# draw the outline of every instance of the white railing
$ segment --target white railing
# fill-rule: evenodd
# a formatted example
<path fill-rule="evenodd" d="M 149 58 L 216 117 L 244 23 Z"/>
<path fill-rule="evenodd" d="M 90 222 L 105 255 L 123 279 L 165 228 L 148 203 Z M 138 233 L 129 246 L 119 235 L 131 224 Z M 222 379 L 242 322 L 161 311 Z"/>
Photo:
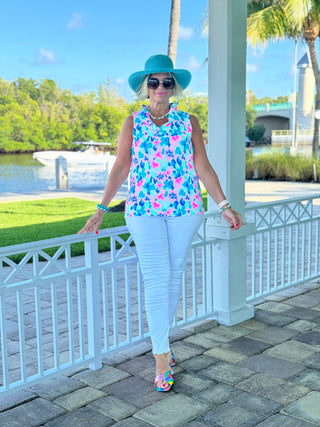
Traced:
<path fill-rule="evenodd" d="M 254 204 L 250 205 L 246 208 L 246 216 L 248 221 L 256 224 L 256 233 L 247 238 L 247 299 L 249 303 L 292 286 L 320 277 L 319 242 L 320 207 L 320 193 L 311 197 L 302 197 L 274 202 Z"/>
<path fill-rule="evenodd" d="M 292 146 L 292 141 L 293 136 L 292 134 L 292 130 L 272 130 L 271 141 L 272 145 L 279 146 Z M 311 129 L 298 129 L 296 136 L 296 143 L 300 146 L 307 146 L 312 145 L 314 131 Z"/>
<path fill-rule="evenodd" d="M 89 363 L 92 368 L 99 368 L 103 356 L 145 340 L 149 336 L 143 304 L 143 290 L 141 276 L 136 252 L 126 226 L 101 231 L 98 236 L 88 234 L 71 236 L 0 248 L 0 393 L 5 394 L 13 390 L 24 388 L 35 382 L 39 382 L 68 369 Z M 182 295 L 175 324 L 179 327 L 212 316 L 212 303 L 206 278 L 208 261 L 212 266 L 212 246 L 215 241 L 206 237 L 206 227 L 204 222 L 193 242 L 187 268 L 183 280 Z M 79 249 L 79 245 L 83 247 L 84 256 L 72 256 L 73 252 Z M 111 249 L 98 254 L 98 245 L 107 245 Z"/>
<path fill-rule="evenodd" d="M 148 339 L 149 334 L 143 304 L 143 286 L 137 256 L 126 226 L 101 231 L 98 235 L 77 235 L 1 248 L 0 255 L 0 394 L 4 395 L 73 368 L 88 364 L 93 368 L 100 368 L 102 357 Z M 246 207 L 246 219 L 256 225 L 256 232 L 247 238 L 247 298 L 248 304 L 291 286 L 319 277 L 319 244 L 320 194 L 312 197 L 299 198 L 276 202 L 253 204 Z M 213 249 L 218 240 L 208 238 L 206 220 L 199 230 L 193 243 L 183 280 L 182 293 L 175 323 L 176 327 L 182 327 L 199 320 L 215 317 L 213 295 L 213 285 L 207 277 L 213 277 L 212 270 L 214 266 Z M 79 248 L 83 248 L 84 256 L 72 256 Z M 98 246 L 108 246 L 110 250 L 98 253 Z M 207 219 L 218 213 L 206 214 Z"/>

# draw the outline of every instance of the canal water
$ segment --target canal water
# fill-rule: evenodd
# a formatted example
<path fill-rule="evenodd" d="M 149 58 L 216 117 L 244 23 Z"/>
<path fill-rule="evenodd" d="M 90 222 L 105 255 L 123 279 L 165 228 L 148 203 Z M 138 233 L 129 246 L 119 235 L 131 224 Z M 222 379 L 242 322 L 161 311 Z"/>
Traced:
<path fill-rule="evenodd" d="M 0 194 L 9 192 L 18 193 L 33 193 L 39 191 L 46 191 L 55 189 L 56 185 L 55 171 L 55 167 L 45 166 L 33 159 L 32 154 L 0 154 Z M 79 190 L 92 189 L 103 189 L 106 181 L 106 171 L 101 168 L 99 169 L 93 166 L 78 168 L 68 167 L 68 185 L 69 189 Z"/>

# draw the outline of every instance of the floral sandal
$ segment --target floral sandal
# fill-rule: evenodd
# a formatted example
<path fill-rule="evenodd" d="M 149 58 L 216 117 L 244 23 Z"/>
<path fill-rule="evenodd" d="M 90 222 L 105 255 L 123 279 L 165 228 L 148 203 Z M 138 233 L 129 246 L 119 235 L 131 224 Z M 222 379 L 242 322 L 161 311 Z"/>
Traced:
<path fill-rule="evenodd" d="M 172 374 L 172 371 L 165 372 L 167 373 L 157 375 L 155 379 L 155 384 L 157 391 L 161 392 L 165 392 L 170 390 L 174 382 Z"/>

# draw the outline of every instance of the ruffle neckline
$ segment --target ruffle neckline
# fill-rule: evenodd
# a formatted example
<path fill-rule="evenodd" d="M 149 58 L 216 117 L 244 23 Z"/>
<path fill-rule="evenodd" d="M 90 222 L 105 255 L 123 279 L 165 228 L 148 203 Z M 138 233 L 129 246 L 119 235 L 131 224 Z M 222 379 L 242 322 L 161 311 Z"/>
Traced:
<path fill-rule="evenodd" d="M 169 104 L 170 106 L 168 117 L 170 117 L 171 116 L 173 112 L 177 112 L 178 108 L 178 103 L 176 102 L 174 102 Z M 142 107 L 148 115 L 149 117 L 149 106 L 144 104 Z"/>

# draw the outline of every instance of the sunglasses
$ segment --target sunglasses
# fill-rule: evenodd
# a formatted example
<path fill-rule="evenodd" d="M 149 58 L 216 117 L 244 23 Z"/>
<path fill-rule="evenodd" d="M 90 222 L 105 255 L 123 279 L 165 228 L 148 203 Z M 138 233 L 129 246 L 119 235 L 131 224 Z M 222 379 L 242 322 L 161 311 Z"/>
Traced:
<path fill-rule="evenodd" d="M 175 85 L 175 82 L 173 78 L 171 77 L 166 78 L 160 82 L 159 79 L 151 77 L 149 77 L 147 83 L 147 87 L 150 89 L 157 89 L 161 82 L 165 89 L 173 89 Z"/>

